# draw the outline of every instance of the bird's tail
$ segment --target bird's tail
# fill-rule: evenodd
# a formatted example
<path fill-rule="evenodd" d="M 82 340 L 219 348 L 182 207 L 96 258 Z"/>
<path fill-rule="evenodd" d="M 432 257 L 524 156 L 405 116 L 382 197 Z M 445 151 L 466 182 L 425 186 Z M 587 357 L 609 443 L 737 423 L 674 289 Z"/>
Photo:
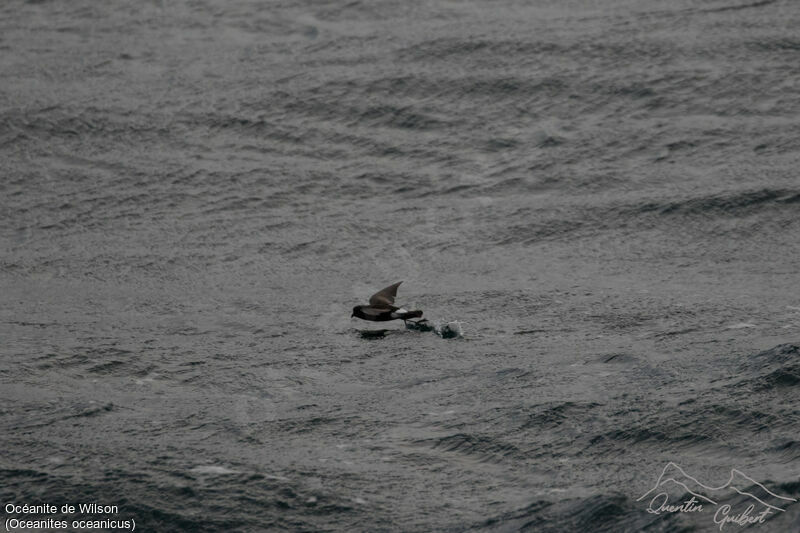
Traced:
<path fill-rule="evenodd" d="M 413 311 L 408 311 L 397 313 L 399 319 L 405 320 L 413 318 L 417 318 L 422 317 L 423 313 L 424 312 L 420 310 L 417 310 Z"/>

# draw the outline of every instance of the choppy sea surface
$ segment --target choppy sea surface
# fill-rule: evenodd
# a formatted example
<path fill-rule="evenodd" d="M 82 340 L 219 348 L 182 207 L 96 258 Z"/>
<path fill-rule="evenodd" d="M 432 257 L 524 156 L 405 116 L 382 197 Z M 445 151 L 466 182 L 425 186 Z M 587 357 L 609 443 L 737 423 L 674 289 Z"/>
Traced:
<path fill-rule="evenodd" d="M 115 519 L 133 519 L 142 531 L 720 531 L 713 514 L 725 503 L 738 514 L 750 503 L 775 503 L 764 523 L 724 525 L 723 531 L 798 531 L 800 525 L 800 449 L 800 4 L 792 0 L 422 1 L 6 1 L 0 4 L 0 492 L 3 505 L 96 503 L 120 507 Z M 350 319 L 350 310 L 380 288 L 403 279 L 397 303 L 423 311 L 432 324 L 461 328 L 457 337 Z M 663 471 L 683 482 L 670 502 L 727 482 L 734 468 L 734 485 L 701 512 L 647 512 L 650 491 Z"/>

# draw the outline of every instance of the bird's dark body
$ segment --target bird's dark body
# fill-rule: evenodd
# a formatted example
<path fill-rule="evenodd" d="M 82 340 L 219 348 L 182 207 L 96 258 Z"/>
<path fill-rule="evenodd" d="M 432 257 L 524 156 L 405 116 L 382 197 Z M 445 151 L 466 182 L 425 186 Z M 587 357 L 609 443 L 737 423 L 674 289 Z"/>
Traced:
<path fill-rule="evenodd" d="M 376 322 L 393 320 L 392 313 L 394 312 L 390 309 L 386 309 L 385 311 L 380 311 L 374 308 L 369 309 L 374 312 L 368 313 L 361 308 L 366 308 L 370 306 L 356 306 L 353 310 L 353 316 L 370 321 L 376 321 Z"/>
<path fill-rule="evenodd" d="M 365 320 L 379 322 L 400 319 L 405 320 L 413 318 L 418 318 L 422 316 L 423 312 L 419 310 L 415 311 L 403 311 L 398 309 L 384 308 L 379 308 L 371 306 L 357 306 L 353 308 L 352 315 Z"/>

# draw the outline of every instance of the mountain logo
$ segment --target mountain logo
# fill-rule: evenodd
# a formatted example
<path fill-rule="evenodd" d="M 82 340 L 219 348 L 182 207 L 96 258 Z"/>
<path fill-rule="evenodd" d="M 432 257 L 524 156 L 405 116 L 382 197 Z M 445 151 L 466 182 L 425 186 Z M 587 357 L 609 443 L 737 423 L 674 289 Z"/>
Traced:
<path fill-rule="evenodd" d="M 713 486 L 705 484 L 687 473 L 677 464 L 669 462 L 663 469 L 654 486 L 635 501 L 648 501 L 647 512 L 654 514 L 671 513 L 701 513 L 710 508 L 715 508 L 713 520 L 722 532 L 725 525 L 730 523 L 742 526 L 759 523 L 764 523 L 769 515 L 785 512 L 787 506 L 798 501 L 794 498 L 777 494 L 737 469 L 731 469 L 729 479 L 723 485 Z M 743 499 L 747 505 L 742 512 L 734 512 L 733 505 L 740 506 Z M 737 501 L 731 503 L 722 503 L 732 499 Z M 674 503 L 676 499 L 681 503 Z"/>

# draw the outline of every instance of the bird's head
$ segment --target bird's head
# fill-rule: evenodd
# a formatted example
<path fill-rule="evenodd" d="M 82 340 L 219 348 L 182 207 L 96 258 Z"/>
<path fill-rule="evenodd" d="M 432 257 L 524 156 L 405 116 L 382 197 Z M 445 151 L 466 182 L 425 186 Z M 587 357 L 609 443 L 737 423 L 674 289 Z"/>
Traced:
<path fill-rule="evenodd" d="M 360 306 L 355 306 L 352 311 L 351 318 L 356 317 L 360 309 Z"/>

